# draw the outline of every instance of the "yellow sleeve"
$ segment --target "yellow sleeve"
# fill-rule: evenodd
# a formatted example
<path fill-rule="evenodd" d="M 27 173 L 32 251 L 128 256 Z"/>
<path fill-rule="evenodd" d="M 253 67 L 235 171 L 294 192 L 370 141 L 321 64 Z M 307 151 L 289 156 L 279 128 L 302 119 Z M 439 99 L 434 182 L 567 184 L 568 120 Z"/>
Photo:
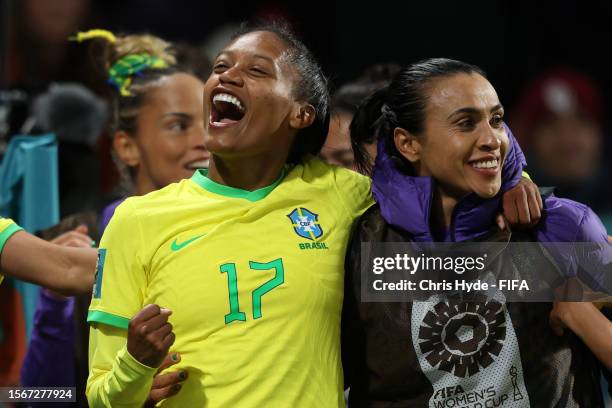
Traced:
<path fill-rule="evenodd" d="M 129 320 L 142 309 L 147 285 L 146 269 L 144 265 L 143 232 L 131 200 L 128 199 L 118 207 L 101 240 L 93 292 L 87 320 L 92 324 L 90 335 L 89 365 L 90 369 L 86 392 L 90 407 L 141 407 L 146 400 L 156 369 L 145 366 L 133 358 L 127 351 L 127 331 Z"/>
<path fill-rule="evenodd" d="M 16 224 L 10 219 L 0 218 L 0 255 L 7 241 L 12 235 L 18 231 L 19 231 L 24 229 Z"/>
<path fill-rule="evenodd" d="M 87 382 L 86 393 L 88 401 L 90 407 L 142 407 L 148 396 L 156 369 L 144 365 L 132 357 L 127 350 L 126 342 L 127 334 L 125 330 L 103 324 L 95 324 L 90 330 L 89 360 L 90 374 Z"/>
<path fill-rule="evenodd" d="M 129 198 L 117 208 L 101 240 L 91 303 L 89 309 L 87 321 L 105 324 L 127 330 L 129 319 L 142 309 L 146 290 L 148 283 L 143 253 L 143 245 L 144 241 L 141 226 Z"/>
<path fill-rule="evenodd" d="M 523 170 L 522 173 L 522 178 L 525 178 L 531 181 L 532 181 L 531 177 L 530 176 L 527 172 Z"/>
<path fill-rule="evenodd" d="M 22 228 L 16 224 L 10 219 L 4 218 L 0 218 L 0 257 L 6 243 L 11 236 L 18 231 L 22 230 Z M 4 277 L 0 273 L 0 285 L 2 282 Z"/>
<path fill-rule="evenodd" d="M 371 179 L 368 177 L 354 171 L 339 167 L 333 166 L 334 171 L 335 185 L 340 201 L 351 217 L 355 219 L 364 213 L 368 208 L 374 204 L 374 201 L 371 194 Z"/>

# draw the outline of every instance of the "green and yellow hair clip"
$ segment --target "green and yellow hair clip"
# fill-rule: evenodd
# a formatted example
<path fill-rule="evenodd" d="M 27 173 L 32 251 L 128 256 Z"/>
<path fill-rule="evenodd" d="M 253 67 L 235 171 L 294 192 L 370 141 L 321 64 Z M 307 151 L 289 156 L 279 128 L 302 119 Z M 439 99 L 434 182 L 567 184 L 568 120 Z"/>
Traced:
<path fill-rule="evenodd" d="M 142 53 L 144 54 L 129 54 L 119 59 L 110 69 L 108 82 L 118 90 L 122 96 L 132 96 L 128 89 L 132 82 L 132 77 L 147 69 L 161 69 L 168 68 L 167 62 L 160 58 Z"/>
<path fill-rule="evenodd" d="M 107 82 L 118 90 L 121 96 L 131 96 L 129 89 L 133 76 L 147 69 L 161 69 L 168 68 L 168 63 L 162 59 L 144 53 L 126 55 L 115 62 L 109 71 L 109 77 Z M 112 32 L 102 29 L 95 29 L 84 32 L 79 32 L 76 36 L 69 39 L 79 42 L 100 38 L 106 39 L 109 42 L 114 43 L 118 40 Z"/>

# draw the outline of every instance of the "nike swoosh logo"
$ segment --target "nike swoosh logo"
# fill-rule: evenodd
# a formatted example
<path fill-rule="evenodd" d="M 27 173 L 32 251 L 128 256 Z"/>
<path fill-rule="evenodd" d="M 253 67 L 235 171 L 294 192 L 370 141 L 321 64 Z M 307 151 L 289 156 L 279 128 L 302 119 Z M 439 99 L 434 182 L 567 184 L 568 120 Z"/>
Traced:
<path fill-rule="evenodd" d="M 179 244 L 176 239 L 172 242 L 171 246 L 171 250 L 173 251 L 177 251 L 183 248 L 191 243 L 196 240 L 206 235 L 207 234 L 204 234 L 197 236 Z"/>

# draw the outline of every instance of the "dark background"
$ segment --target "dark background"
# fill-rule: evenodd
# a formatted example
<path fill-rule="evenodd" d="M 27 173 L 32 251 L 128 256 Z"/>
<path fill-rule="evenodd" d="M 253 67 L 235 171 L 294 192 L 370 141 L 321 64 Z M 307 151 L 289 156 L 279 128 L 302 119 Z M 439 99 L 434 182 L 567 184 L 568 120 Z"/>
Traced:
<path fill-rule="evenodd" d="M 358 75 L 365 66 L 380 62 L 410 63 L 426 57 L 451 57 L 478 65 L 486 71 L 505 105 L 512 106 L 521 87 L 544 69 L 562 65 L 568 65 L 588 74 L 601 86 L 607 107 L 609 90 L 612 86 L 608 61 L 612 36 L 612 3 L 591 1 L 524 1 L 518 0 L 490 1 L 403 1 L 381 0 L 363 2 L 347 1 L 274 1 L 252 2 L 240 1 L 156 0 L 106 1 L 95 2 L 95 18 L 101 25 L 120 31 L 149 31 L 173 41 L 187 41 L 197 44 L 202 42 L 221 25 L 231 22 L 238 22 L 258 16 L 284 16 L 294 27 L 313 51 L 336 86 Z"/>
<path fill-rule="evenodd" d="M 186 41 L 196 44 L 202 43 L 220 26 L 260 16 L 282 16 L 290 22 L 319 59 L 336 86 L 358 75 L 364 67 L 379 62 L 409 63 L 423 58 L 436 56 L 453 57 L 478 65 L 486 71 L 504 103 L 509 107 L 515 101 L 520 87 L 544 69 L 561 65 L 569 65 L 590 75 L 601 87 L 607 102 L 611 82 L 608 63 L 612 33 L 612 4 L 604 1 L 528 1 L 516 0 L 490 1 L 403 1 L 381 0 L 363 2 L 311 0 L 305 1 L 260 1 L 142 0 L 92 0 L 91 16 L 85 29 L 97 26 L 117 31 L 150 32 L 173 41 Z M 15 8 L 16 1 L 0 0 L 5 18 L 7 4 Z M 2 19 L 10 26 L 18 23 L 14 18 Z M 3 24 L 2 32 L 10 28 Z"/>

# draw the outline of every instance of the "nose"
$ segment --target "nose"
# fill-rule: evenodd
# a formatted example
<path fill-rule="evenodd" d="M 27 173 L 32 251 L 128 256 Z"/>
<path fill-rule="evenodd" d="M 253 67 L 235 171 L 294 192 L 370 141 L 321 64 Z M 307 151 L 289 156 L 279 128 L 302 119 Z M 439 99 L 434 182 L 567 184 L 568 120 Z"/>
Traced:
<path fill-rule="evenodd" d="M 192 131 L 190 135 L 189 141 L 191 148 L 199 150 L 207 150 L 204 143 L 205 139 L 205 125 L 203 120 L 197 122 L 197 124 L 193 126 Z"/>
<path fill-rule="evenodd" d="M 241 87 L 244 83 L 240 71 L 236 65 L 230 67 L 219 75 L 219 79 L 220 83 L 225 85 L 230 84 L 235 86 L 239 86 Z"/>
<path fill-rule="evenodd" d="M 501 147 L 503 134 L 502 133 L 506 131 L 503 127 L 499 128 L 493 128 L 490 124 L 486 124 L 483 129 L 479 136 L 478 143 L 478 148 L 485 151 L 493 151 L 497 150 Z"/>

